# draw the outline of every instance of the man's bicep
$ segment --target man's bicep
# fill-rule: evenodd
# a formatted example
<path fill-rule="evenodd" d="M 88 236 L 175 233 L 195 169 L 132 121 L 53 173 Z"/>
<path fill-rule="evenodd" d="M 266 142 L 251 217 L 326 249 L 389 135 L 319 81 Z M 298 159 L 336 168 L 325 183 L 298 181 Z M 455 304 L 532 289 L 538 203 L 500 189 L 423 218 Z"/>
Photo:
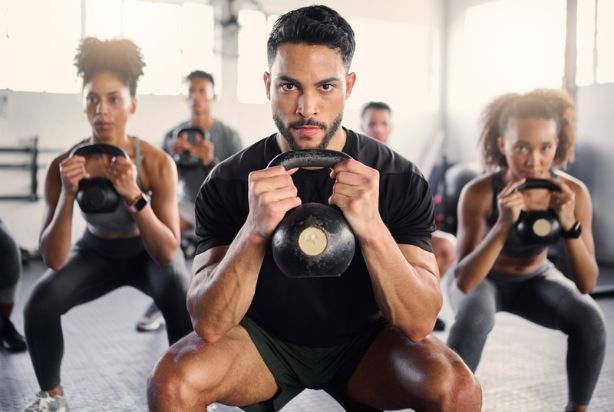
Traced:
<path fill-rule="evenodd" d="M 401 251 L 408 263 L 417 269 L 423 269 L 432 274 L 439 279 L 440 275 L 434 254 L 418 246 L 407 244 L 398 244 Z"/>

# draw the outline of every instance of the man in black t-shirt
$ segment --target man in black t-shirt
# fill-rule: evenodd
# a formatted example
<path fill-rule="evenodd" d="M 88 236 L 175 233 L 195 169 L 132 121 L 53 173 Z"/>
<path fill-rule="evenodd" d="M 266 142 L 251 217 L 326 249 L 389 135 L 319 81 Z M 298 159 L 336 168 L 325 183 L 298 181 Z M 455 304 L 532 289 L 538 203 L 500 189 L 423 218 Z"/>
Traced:
<path fill-rule="evenodd" d="M 349 411 L 413 408 L 419 410 L 480 410 L 482 393 L 476 379 L 458 356 L 430 334 L 442 303 L 437 266 L 429 240 L 434 227 L 432 197 L 426 181 L 414 165 L 382 144 L 340 126 L 345 102 L 352 90 L 356 77 L 349 69 L 355 46 L 352 28 L 341 16 L 326 6 L 309 6 L 287 13 L 276 21 L 268 41 L 269 72 L 263 77 L 278 131 L 217 165 L 202 186 L 196 202 L 196 232 L 199 242 L 193 265 L 194 276 L 187 300 L 195 332 L 173 346 L 159 361 L 150 380 L 148 390 L 149 408 L 154 411 L 199 410 L 215 402 L 239 406 L 248 411 L 279 410 L 305 388 L 324 389 Z M 276 266 L 270 251 L 270 236 L 287 211 L 306 202 L 328 203 L 339 207 L 357 237 L 356 253 L 347 270 L 339 278 L 286 278 Z M 280 152 L 310 148 L 325 148 L 347 153 L 351 158 L 328 169 L 303 169 L 265 168 L 269 161 Z"/>

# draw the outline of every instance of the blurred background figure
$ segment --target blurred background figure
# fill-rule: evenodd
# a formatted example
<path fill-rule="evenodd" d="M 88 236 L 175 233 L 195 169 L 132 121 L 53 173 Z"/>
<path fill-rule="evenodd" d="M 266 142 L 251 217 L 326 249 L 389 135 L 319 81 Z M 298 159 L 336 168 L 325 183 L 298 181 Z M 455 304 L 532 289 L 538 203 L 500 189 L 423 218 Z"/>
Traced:
<path fill-rule="evenodd" d="M 6 350 L 12 352 L 21 352 L 27 349 L 24 337 L 17 331 L 10 318 L 15 302 L 15 297 L 21 274 L 21 261 L 19 249 L 14 239 L 8 232 L 2 220 L 0 220 L 0 346 Z"/>
<path fill-rule="evenodd" d="M 187 259 L 192 258 L 195 250 L 194 235 L 195 218 L 194 207 L 197 193 L 203 181 L 215 165 L 242 149 L 242 142 L 238 132 L 215 117 L 213 107 L 216 100 L 214 89 L 215 83 L 213 75 L 205 71 L 195 70 L 187 75 L 186 80 L 189 86 L 188 102 L 190 109 L 190 119 L 182 122 L 165 134 L 162 146 L 176 160 L 179 177 L 178 201 L 180 218 L 181 242 L 181 247 Z M 158 330 L 164 323 L 164 319 L 156 306 L 152 303 L 146 310 L 136 326 L 137 330 L 142 332 Z"/>

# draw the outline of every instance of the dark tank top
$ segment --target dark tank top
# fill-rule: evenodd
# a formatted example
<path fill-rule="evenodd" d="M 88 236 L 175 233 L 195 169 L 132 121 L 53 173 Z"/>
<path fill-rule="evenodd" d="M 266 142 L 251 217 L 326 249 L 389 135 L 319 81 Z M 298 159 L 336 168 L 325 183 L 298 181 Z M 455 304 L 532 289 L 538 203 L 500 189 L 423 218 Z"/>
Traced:
<path fill-rule="evenodd" d="M 502 256 L 503 255 L 514 257 L 533 257 L 538 255 L 548 248 L 548 245 L 530 244 L 524 243 L 518 236 L 516 231 L 512 229 L 509 234 L 501 251 Z M 488 231 L 493 227 L 499 217 L 497 197 L 505 185 L 501 172 L 502 171 L 497 171 L 492 176 L 492 190 L 493 194 L 492 199 L 492 211 L 487 220 Z"/>

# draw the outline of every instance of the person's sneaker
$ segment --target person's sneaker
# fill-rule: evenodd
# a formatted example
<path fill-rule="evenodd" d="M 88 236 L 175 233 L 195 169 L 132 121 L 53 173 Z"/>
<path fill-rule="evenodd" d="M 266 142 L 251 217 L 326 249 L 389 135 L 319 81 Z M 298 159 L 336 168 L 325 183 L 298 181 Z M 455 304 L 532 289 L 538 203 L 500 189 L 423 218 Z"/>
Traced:
<path fill-rule="evenodd" d="M 36 394 L 36 399 L 26 406 L 24 412 L 66 412 L 69 410 L 67 402 L 65 397 L 61 395 L 51 396 L 47 391 L 42 391 Z"/>
<path fill-rule="evenodd" d="M 435 331 L 445 331 L 446 325 L 445 321 L 442 319 L 438 317 L 436 320 L 436 322 L 434 328 Z"/>
<path fill-rule="evenodd" d="M 139 321 L 137 322 L 136 327 L 137 331 L 144 332 L 153 331 L 157 330 L 166 323 L 160 311 L 156 305 L 153 302 L 147 309 Z"/>
<path fill-rule="evenodd" d="M 18 332 L 13 324 L 10 319 L 4 316 L 0 316 L 0 345 L 5 349 L 12 352 L 21 352 L 26 350 L 26 342 L 23 336 Z"/>

